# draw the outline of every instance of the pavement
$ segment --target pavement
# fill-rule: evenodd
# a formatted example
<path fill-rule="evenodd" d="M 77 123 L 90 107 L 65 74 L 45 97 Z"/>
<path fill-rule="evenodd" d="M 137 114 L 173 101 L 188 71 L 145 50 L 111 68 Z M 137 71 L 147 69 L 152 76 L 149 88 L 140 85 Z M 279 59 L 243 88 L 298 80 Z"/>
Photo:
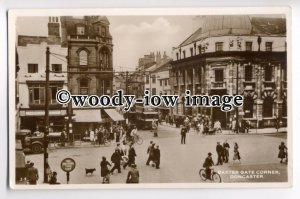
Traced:
<path fill-rule="evenodd" d="M 136 163 L 140 172 L 140 183 L 209 183 L 210 181 L 202 181 L 198 173 L 202 166 L 208 152 L 212 152 L 214 161 L 216 164 L 217 156 L 215 149 L 217 140 L 221 142 L 227 140 L 231 147 L 229 151 L 230 155 L 228 163 L 221 166 L 214 166 L 215 171 L 219 172 L 223 182 L 227 182 L 231 183 L 238 182 L 286 182 L 288 165 L 280 164 L 277 155 L 280 142 L 287 142 L 287 133 L 276 133 L 275 129 L 266 129 L 266 133 L 253 133 L 252 129 L 249 134 L 231 134 L 224 131 L 220 134 L 210 135 L 200 135 L 192 130 L 187 135 L 187 141 L 185 145 L 180 144 L 180 128 L 171 127 L 167 125 L 160 125 L 158 129 L 158 137 L 153 137 L 153 132 L 147 131 L 139 131 L 138 133 L 144 140 L 143 144 L 134 146 L 137 154 Z M 76 162 L 76 168 L 70 174 L 70 184 L 98 184 L 102 182 L 100 175 L 100 163 L 102 156 L 106 156 L 109 161 L 117 143 L 112 143 L 109 147 L 87 144 L 77 147 L 54 148 L 49 150 L 49 163 L 53 171 L 57 171 L 58 175 L 58 181 L 64 184 L 66 183 L 66 173 L 60 169 L 60 165 L 62 160 L 67 157 L 73 158 Z M 159 170 L 145 164 L 148 157 L 146 152 L 150 141 L 153 141 L 160 146 L 161 154 L 161 165 Z M 26 160 L 33 161 L 39 172 L 40 177 L 38 184 L 43 183 L 43 154 L 26 155 Z M 129 168 L 127 168 L 120 174 L 116 173 L 111 176 L 111 183 L 125 183 Z M 236 141 L 239 145 L 239 149 L 241 156 L 241 164 L 237 164 L 232 160 L 233 154 L 233 146 Z M 91 175 L 85 173 L 85 168 L 94 168 L 97 170 Z M 252 178 L 257 172 L 271 172 L 271 174 L 264 174 L 258 178 Z M 236 171 L 236 174 L 228 174 L 229 171 Z M 250 174 L 245 175 L 245 171 L 249 171 Z"/>

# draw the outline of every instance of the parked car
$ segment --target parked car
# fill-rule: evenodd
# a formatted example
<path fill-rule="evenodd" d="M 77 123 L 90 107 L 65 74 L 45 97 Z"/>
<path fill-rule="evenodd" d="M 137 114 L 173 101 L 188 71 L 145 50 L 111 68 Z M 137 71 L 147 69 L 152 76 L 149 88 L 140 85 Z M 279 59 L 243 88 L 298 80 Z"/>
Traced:
<path fill-rule="evenodd" d="M 21 140 L 22 146 L 22 147 L 24 150 L 24 152 L 38 153 L 42 153 L 43 152 L 44 144 L 44 133 L 34 134 L 36 133 L 31 133 L 31 131 L 27 129 L 23 129 L 16 133 L 16 140 Z M 60 140 L 61 133 L 59 132 L 50 132 L 48 136 L 48 142 L 59 142 Z"/>

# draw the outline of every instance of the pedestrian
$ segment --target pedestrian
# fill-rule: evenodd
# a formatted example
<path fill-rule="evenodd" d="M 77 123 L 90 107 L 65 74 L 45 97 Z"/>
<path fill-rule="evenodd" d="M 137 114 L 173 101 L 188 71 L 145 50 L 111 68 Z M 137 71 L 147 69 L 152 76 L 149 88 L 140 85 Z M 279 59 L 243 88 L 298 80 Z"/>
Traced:
<path fill-rule="evenodd" d="M 132 166 L 130 165 L 135 164 L 135 160 L 136 154 L 135 150 L 133 146 L 133 144 L 131 144 L 129 149 L 128 152 L 128 161 L 123 165 L 123 169 L 124 169 L 128 166 Z"/>
<path fill-rule="evenodd" d="M 158 145 L 157 145 L 154 150 L 153 155 L 153 159 L 155 163 L 156 167 L 156 169 L 160 169 L 160 150 Z"/>
<path fill-rule="evenodd" d="M 34 167 L 34 163 L 32 162 L 30 162 L 30 167 L 29 165 L 27 176 L 27 180 L 28 180 L 30 185 L 38 184 L 37 183 L 38 178 L 39 180 L 38 169 Z"/>
<path fill-rule="evenodd" d="M 147 159 L 146 165 L 149 165 L 150 161 L 154 160 L 153 159 L 153 158 L 154 145 L 155 145 L 152 140 L 151 142 L 150 140 L 150 145 L 148 147 L 147 151 L 148 157 L 148 161 Z"/>
<path fill-rule="evenodd" d="M 187 127 L 183 126 L 181 130 L 181 144 L 186 144 L 186 139 Z"/>
<path fill-rule="evenodd" d="M 130 167 L 132 167 L 128 173 L 126 183 L 139 183 L 139 177 L 140 177 L 138 169 L 136 168 L 136 164 L 132 164 L 132 166 Z"/>
<path fill-rule="evenodd" d="M 280 161 L 280 163 L 283 163 L 283 159 L 286 158 L 286 163 L 287 161 L 287 147 L 286 147 L 284 142 L 281 142 L 281 145 L 279 145 L 279 149 L 278 158 L 282 159 Z"/>
<path fill-rule="evenodd" d="M 120 142 L 120 137 L 121 135 L 120 128 L 121 127 L 117 126 L 115 131 L 116 133 L 116 141 L 117 143 Z"/>
<path fill-rule="evenodd" d="M 57 172 L 53 171 L 52 175 L 50 179 L 49 184 L 53 185 L 54 184 L 59 184 L 61 183 L 57 182 Z"/>
<path fill-rule="evenodd" d="M 235 141 L 234 148 L 234 154 L 233 159 L 234 161 L 237 160 L 240 162 L 241 156 L 240 158 L 239 147 L 238 145 Z"/>
<path fill-rule="evenodd" d="M 219 143 L 221 142 L 217 142 L 216 151 L 218 156 L 218 160 L 216 165 L 222 165 L 223 163 L 222 159 L 223 155 L 223 148 L 221 144 Z"/>
<path fill-rule="evenodd" d="M 61 145 L 63 148 L 65 146 L 66 136 L 65 130 L 62 130 L 60 137 Z"/>
<path fill-rule="evenodd" d="M 158 127 L 155 121 L 153 119 L 152 124 L 152 128 L 154 133 L 154 137 L 158 137 L 158 132 L 157 134 Z"/>
<path fill-rule="evenodd" d="M 120 150 L 116 149 L 115 148 L 115 152 L 112 154 L 111 159 L 112 163 L 114 163 L 114 165 L 110 172 L 111 172 L 112 175 L 114 171 L 116 169 L 117 169 L 119 174 L 120 172 L 121 174 L 121 167 L 120 169 L 121 161 L 121 155 Z"/>
<path fill-rule="evenodd" d="M 223 144 L 223 157 L 224 163 L 228 163 L 229 159 L 229 150 L 230 146 L 227 142 L 227 140 L 225 140 L 225 142 Z"/>
<path fill-rule="evenodd" d="M 109 166 L 111 166 L 111 164 L 107 161 L 105 155 L 104 157 L 103 155 L 102 160 L 100 164 L 101 172 L 101 177 L 103 177 L 102 182 L 103 183 L 105 183 L 105 178 L 109 178 L 109 175 L 110 171 L 108 167 Z"/>
<path fill-rule="evenodd" d="M 95 142 L 95 133 L 91 128 L 90 131 L 90 140 L 92 143 L 93 145 Z"/>

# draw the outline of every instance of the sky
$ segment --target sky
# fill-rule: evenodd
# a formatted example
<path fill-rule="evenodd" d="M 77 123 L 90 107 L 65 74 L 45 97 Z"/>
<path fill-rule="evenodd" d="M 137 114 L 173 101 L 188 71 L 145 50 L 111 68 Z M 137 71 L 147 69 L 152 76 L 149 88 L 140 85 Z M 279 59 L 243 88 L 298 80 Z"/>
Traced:
<path fill-rule="evenodd" d="M 195 27 L 193 27 L 193 16 L 107 16 L 110 23 L 110 30 L 113 40 L 113 65 L 115 70 L 119 71 L 134 70 L 138 64 L 138 60 L 146 54 L 153 52 L 156 54 L 159 50 L 162 55 L 165 50 L 167 55 L 171 57 L 172 51 L 172 47 L 176 47 L 192 34 Z M 17 35 L 43 36 L 47 36 L 48 32 L 47 27 L 48 17 L 19 17 L 16 23 Z"/>

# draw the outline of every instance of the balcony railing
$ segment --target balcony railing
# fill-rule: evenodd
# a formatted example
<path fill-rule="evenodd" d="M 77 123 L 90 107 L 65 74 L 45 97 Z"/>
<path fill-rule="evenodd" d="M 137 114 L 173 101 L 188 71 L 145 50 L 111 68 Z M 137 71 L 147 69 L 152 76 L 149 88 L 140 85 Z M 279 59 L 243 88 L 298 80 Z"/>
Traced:
<path fill-rule="evenodd" d="M 211 89 L 226 89 L 226 82 L 213 82 L 211 83 L 212 85 Z"/>
<path fill-rule="evenodd" d="M 70 35 L 69 37 L 70 39 L 83 40 L 96 40 L 97 38 L 97 36 L 93 35 Z"/>

